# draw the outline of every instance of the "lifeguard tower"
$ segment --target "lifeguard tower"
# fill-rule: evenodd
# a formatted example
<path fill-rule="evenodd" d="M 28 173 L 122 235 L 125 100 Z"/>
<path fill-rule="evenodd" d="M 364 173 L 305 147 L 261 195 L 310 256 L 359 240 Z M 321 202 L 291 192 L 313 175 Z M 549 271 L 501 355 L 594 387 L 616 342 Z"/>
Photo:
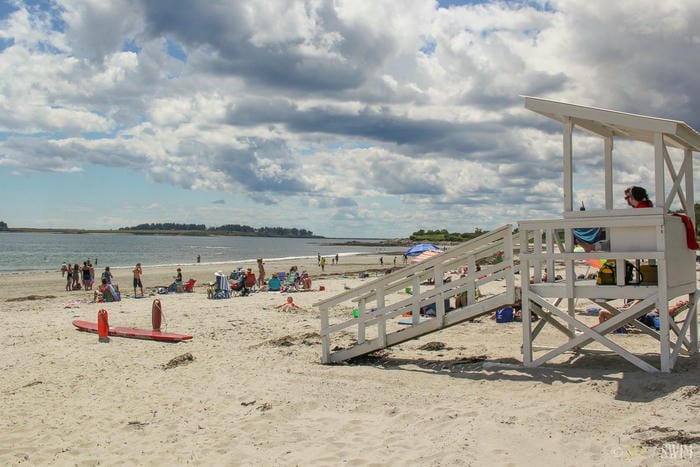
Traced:
<path fill-rule="evenodd" d="M 532 283 L 522 280 L 523 330 L 523 361 L 526 366 L 537 366 L 569 350 L 579 351 L 594 341 L 646 371 L 671 371 L 681 351 L 694 354 L 698 352 L 697 314 L 696 252 L 688 247 L 688 236 L 695 236 L 694 228 L 688 229 L 682 218 L 668 212 L 675 200 L 679 211 L 695 225 L 693 171 L 693 152 L 700 151 L 700 135 L 683 122 L 568 104 L 526 96 L 525 108 L 563 123 L 563 218 L 554 220 L 529 220 L 519 222 L 520 266 L 523 278 L 532 270 Z M 616 138 L 644 142 L 653 154 L 653 209 L 614 208 L 614 198 L 620 199 L 622 192 L 613 191 L 614 143 Z M 574 208 L 574 171 L 573 136 L 576 128 L 602 139 L 604 167 L 604 209 L 580 211 Z M 655 366 L 625 349 L 618 339 L 611 339 L 608 334 L 627 325 L 659 341 L 659 367 Z M 616 265 L 614 283 L 605 285 L 575 277 L 575 263 L 588 260 L 614 260 Z M 593 327 L 584 324 L 575 315 L 575 302 L 583 298 L 592 300 L 615 315 L 612 319 Z M 601 228 L 606 234 L 603 251 L 575 252 L 574 231 L 582 228 Z M 566 340 L 556 348 L 544 349 L 535 345 L 535 339 L 546 324 L 554 325 L 564 336 Z M 681 326 L 669 315 L 669 303 L 686 297 L 689 303 Z M 660 328 L 657 332 L 636 319 L 653 310 L 659 311 Z M 543 280 L 543 268 L 553 272 L 556 264 L 564 266 L 563 280 L 556 281 L 554 273 Z M 622 310 L 608 303 L 617 299 L 634 299 L 635 305 Z M 533 328 L 531 311 L 544 319 Z M 641 265 L 648 271 L 646 278 L 638 273 Z M 534 352 L 541 350 L 546 352 L 535 359 Z M 634 277 L 630 279 L 628 270 L 631 265 Z"/>
<path fill-rule="evenodd" d="M 563 219 L 519 221 L 518 234 L 513 235 L 513 225 L 507 224 L 440 254 L 314 304 L 321 312 L 322 363 L 336 363 L 378 350 L 461 323 L 521 301 L 523 326 L 523 362 L 525 366 L 536 367 L 568 351 L 612 351 L 647 372 L 670 372 L 681 353 L 694 354 L 698 351 L 695 251 L 687 247 L 687 231 L 682 219 L 667 212 L 674 202 L 694 226 L 693 152 L 700 151 L 700 135 L 683 122 L 629 114 L 526 97 L 525 108 L 563 123 Z M 636 209 L 614 207 L 613 144 L 616 138 L 649 143 L 653 152 L 654 208 Z M 573 139 L 575 128 L 602 138 L 604 169 L 604 210 L 574 211 Z M 657 277 L 637 275 L 637 280 L 630 281 L 624 267 L 617 267 L 613 283 L 605 285 L 577 277 L 575 265 L 598 260 L 653 271 Z M 655 366 L 629 350 L 612 333 L 625 325 L 632 326 L 659 342 L 659 365 Z M 615 316 L 592 328 L 576 315 L 576 302 L 581 299 L 593 300 Z M 575 252 L 574 229 L 595 228 L 605 232 L 604 251 Z M 561 333 L 561 341 L 553 347 L 538 346 L 535 341 L 547 324 Z M 640 323 L 637 318 L 655 309 L 661 314 L 659 331 Z M 687 297 L 688 305 L 675 320 L 669 316 L 669 303 Z M 443 281 L 446 270 L 467 266 L 467 274 L 449 282 Z M 478 299 L 478 289 L 489 284 L 500 285 L 502 292 Z M 460 294 L 467 295 L 466 303 L 455 309 L 449 310 L 449 299 Z M 353 301 L 353 317 L 337 313 L 336 305 Z M 635 299 L 634 305 L 620 311 L 614 300 Z M 428 320 L 421 317 L 420 310 L 433 306 L 436 315 Z M 534 324 L 532 312 L 542 319 Z M 592 344 L 600 344 L 598 349 L 585 349 Z"/>

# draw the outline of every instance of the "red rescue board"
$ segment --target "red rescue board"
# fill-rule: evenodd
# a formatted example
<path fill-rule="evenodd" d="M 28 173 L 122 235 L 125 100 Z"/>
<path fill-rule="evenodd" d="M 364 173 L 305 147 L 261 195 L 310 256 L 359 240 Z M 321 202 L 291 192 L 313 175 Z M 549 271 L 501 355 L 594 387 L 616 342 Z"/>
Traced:
<path fill-rule="evenodd" d="M 178 342 L 192 339 L 191 335 L 178 334 L 144 329 L 124 327 L 109 327 L 109 336 L 141 339 L 171 342 Z M 79 320 L 73 320 L 73 325 L 81 331 L 97 333 L 98 329 L 97 323 L 90 322 Z"/>

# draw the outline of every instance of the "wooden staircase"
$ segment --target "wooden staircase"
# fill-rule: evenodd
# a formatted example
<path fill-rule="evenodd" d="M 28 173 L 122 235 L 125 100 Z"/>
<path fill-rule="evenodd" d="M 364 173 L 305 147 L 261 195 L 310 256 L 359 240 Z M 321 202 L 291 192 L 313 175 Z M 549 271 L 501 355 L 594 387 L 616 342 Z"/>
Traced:
<path fill-rule="evenodd" d="M 491 312 L 514 303 L 517 299 L 514 274 L 512 226 L 508 224 L 419 263 L 403 268 L 356 288 L 314 304 L 321 312 L 322 362 L 326 364 L 340 362 L 398 344 L 445 328 Z M 331 313 L 336 306 L 348 302 L 355 304 L 351 307 L 358 309 L 357 317 L 331 321 Z M 503 281 L 503 292 L 477 299 L 477 290 L 494 281 Z M 467 291 L 467 305 L 450 311 L 445 310 L 450 298 Z M 450 282 L 443 283 L 444 273 L 465 265 L 469 268 L 466 275 Z M 421 320 L 420 308 L 433 304 L 436 311 L 434 318 Z M 477 271 L 477 262 L 494 256 L 502 252 L 502 261 L 488 265 L 483 265 Z M 399 325 L 399 320 L 406 312 L 410 313 L 411 325 Z"/>

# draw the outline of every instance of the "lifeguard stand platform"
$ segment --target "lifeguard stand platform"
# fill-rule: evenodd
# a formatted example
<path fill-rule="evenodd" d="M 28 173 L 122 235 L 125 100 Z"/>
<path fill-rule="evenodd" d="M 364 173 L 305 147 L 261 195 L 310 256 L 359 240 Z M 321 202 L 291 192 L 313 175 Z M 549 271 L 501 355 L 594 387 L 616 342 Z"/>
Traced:
<path fill-rule="evenodd" d="M 698 350 L 697 311 L 696 252 L 688 247 L 686 226 L 681 218 L 668 212 L 673 203 L 695 226 L 693 172 L 693 152 L 700 151 L 700 135 L 684 122 L 574 105 L 526 96 L 525 108 L 563 123 L 563 218 L 554 220 L 528 220 L 519 222 L 520 263 L 523 313 L 523 361 L 526 366 L 537 366 L 567 351 L 580 351 L 589 344 L 596 342 L 642 369 L 651 372 L 672 370 L 681 351 L 694 355 Z M 653 159 L 654 189 L 650 195 L 655 207 L 642 209 L 614 208 L 613 200 L 622 198 L 622 191 L 613 191 L 614 143 L 616 138 L 648 143 Z M 574 170 L 573 137 L 575 129 L 600 137 L 604 154 L 604 209 L 581 211 L 574 207 Z M 626 325 L 633 327 L 659 341 L 659 366 L 655 366 L 624 348 L 624 340 L 607 335 Z M 616 260 L 615 284 L 601 285 L 592 280 L 576 278 L 575 265 L 588 260 Z M 606 231 L 605 251 L 575 252 L 574 228 L 600 228 Z M 575 316 L 575 303 L 583 298 L 592 300 L 615 316 L 593 328 L 581 321 Z M 538 334 L 548 324 L 562 332 L 565 341 L 552 349 L 534 345 Z M 639 322 L 636 318 L 658 309 L 661 328 L 657 331 Z M 646 271 L 656 271 L 656 278 L 637 275 L 630 282 L 625 264 L 645 265 Z M 675 320 L 669 316 L 669 303 L 687 297 L 689 305 Z M 617 299 L 634 299 L 636 304 L 623 310 L 608 303 Z M 562 280 L 555 280 L 555 266 L 563 266 Z M 533 327 L 531 311 L 543 319 Z M 543 350 L 545 354 L 535 357 L 534 353 Z M 532 272 L 532 284 L 526 279 Z"/>

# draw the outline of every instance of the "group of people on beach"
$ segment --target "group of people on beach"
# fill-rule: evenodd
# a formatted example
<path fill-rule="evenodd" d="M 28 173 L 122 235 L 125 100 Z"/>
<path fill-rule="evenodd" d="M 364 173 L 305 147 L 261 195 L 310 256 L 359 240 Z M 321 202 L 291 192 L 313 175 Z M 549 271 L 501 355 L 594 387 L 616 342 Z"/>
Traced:
<path fill-rule="evenodd" d="M 86 259 L 81 267 L 77 262 L 73 264 L 64 262 L 61 266 L 62 277 L 66 278 L 65 290 L 68 291 L 84 289 L 85 290 L 92 290 L 94 279 L 95 271 L 90 259 Z"/>
<path fill-rule="evenodd" d="M 62 277 L 66 279 L 65 291 L 79 290 L 92 291 L 95 283 L 95 269 L 90 259 L 84 261 L 82 267 L 78 264 L 63 263 L 61 266 Z M 113 282 L 114 277 L 109 266 L 106 266 L 103 272 L 101 273 L 100 284 L 95 292 L 95 299 L 99 298 L 103 294 L 106 287 L 110 286 L 118 287 Z M 134 285 L 134 293 L 136 293 L 136 288 L 139 287 L 143 296 L 144 293 L 141 278 L 143 271 L 139 262 L 133 270 L 134 277 L 133 281 Z"/>
<path fill-rule="evenodd" d="M 327 261 L 325 256 L 321 256 L 320 252 L 317 255 L 317 259 L 318 265 L 321 269 L 321 272 L 324 272 Z M 339 262 L 339 254 L 336 253 L 335 256 L 331 256 L 331 264 L 335 265 L 340 263 Z"/>

